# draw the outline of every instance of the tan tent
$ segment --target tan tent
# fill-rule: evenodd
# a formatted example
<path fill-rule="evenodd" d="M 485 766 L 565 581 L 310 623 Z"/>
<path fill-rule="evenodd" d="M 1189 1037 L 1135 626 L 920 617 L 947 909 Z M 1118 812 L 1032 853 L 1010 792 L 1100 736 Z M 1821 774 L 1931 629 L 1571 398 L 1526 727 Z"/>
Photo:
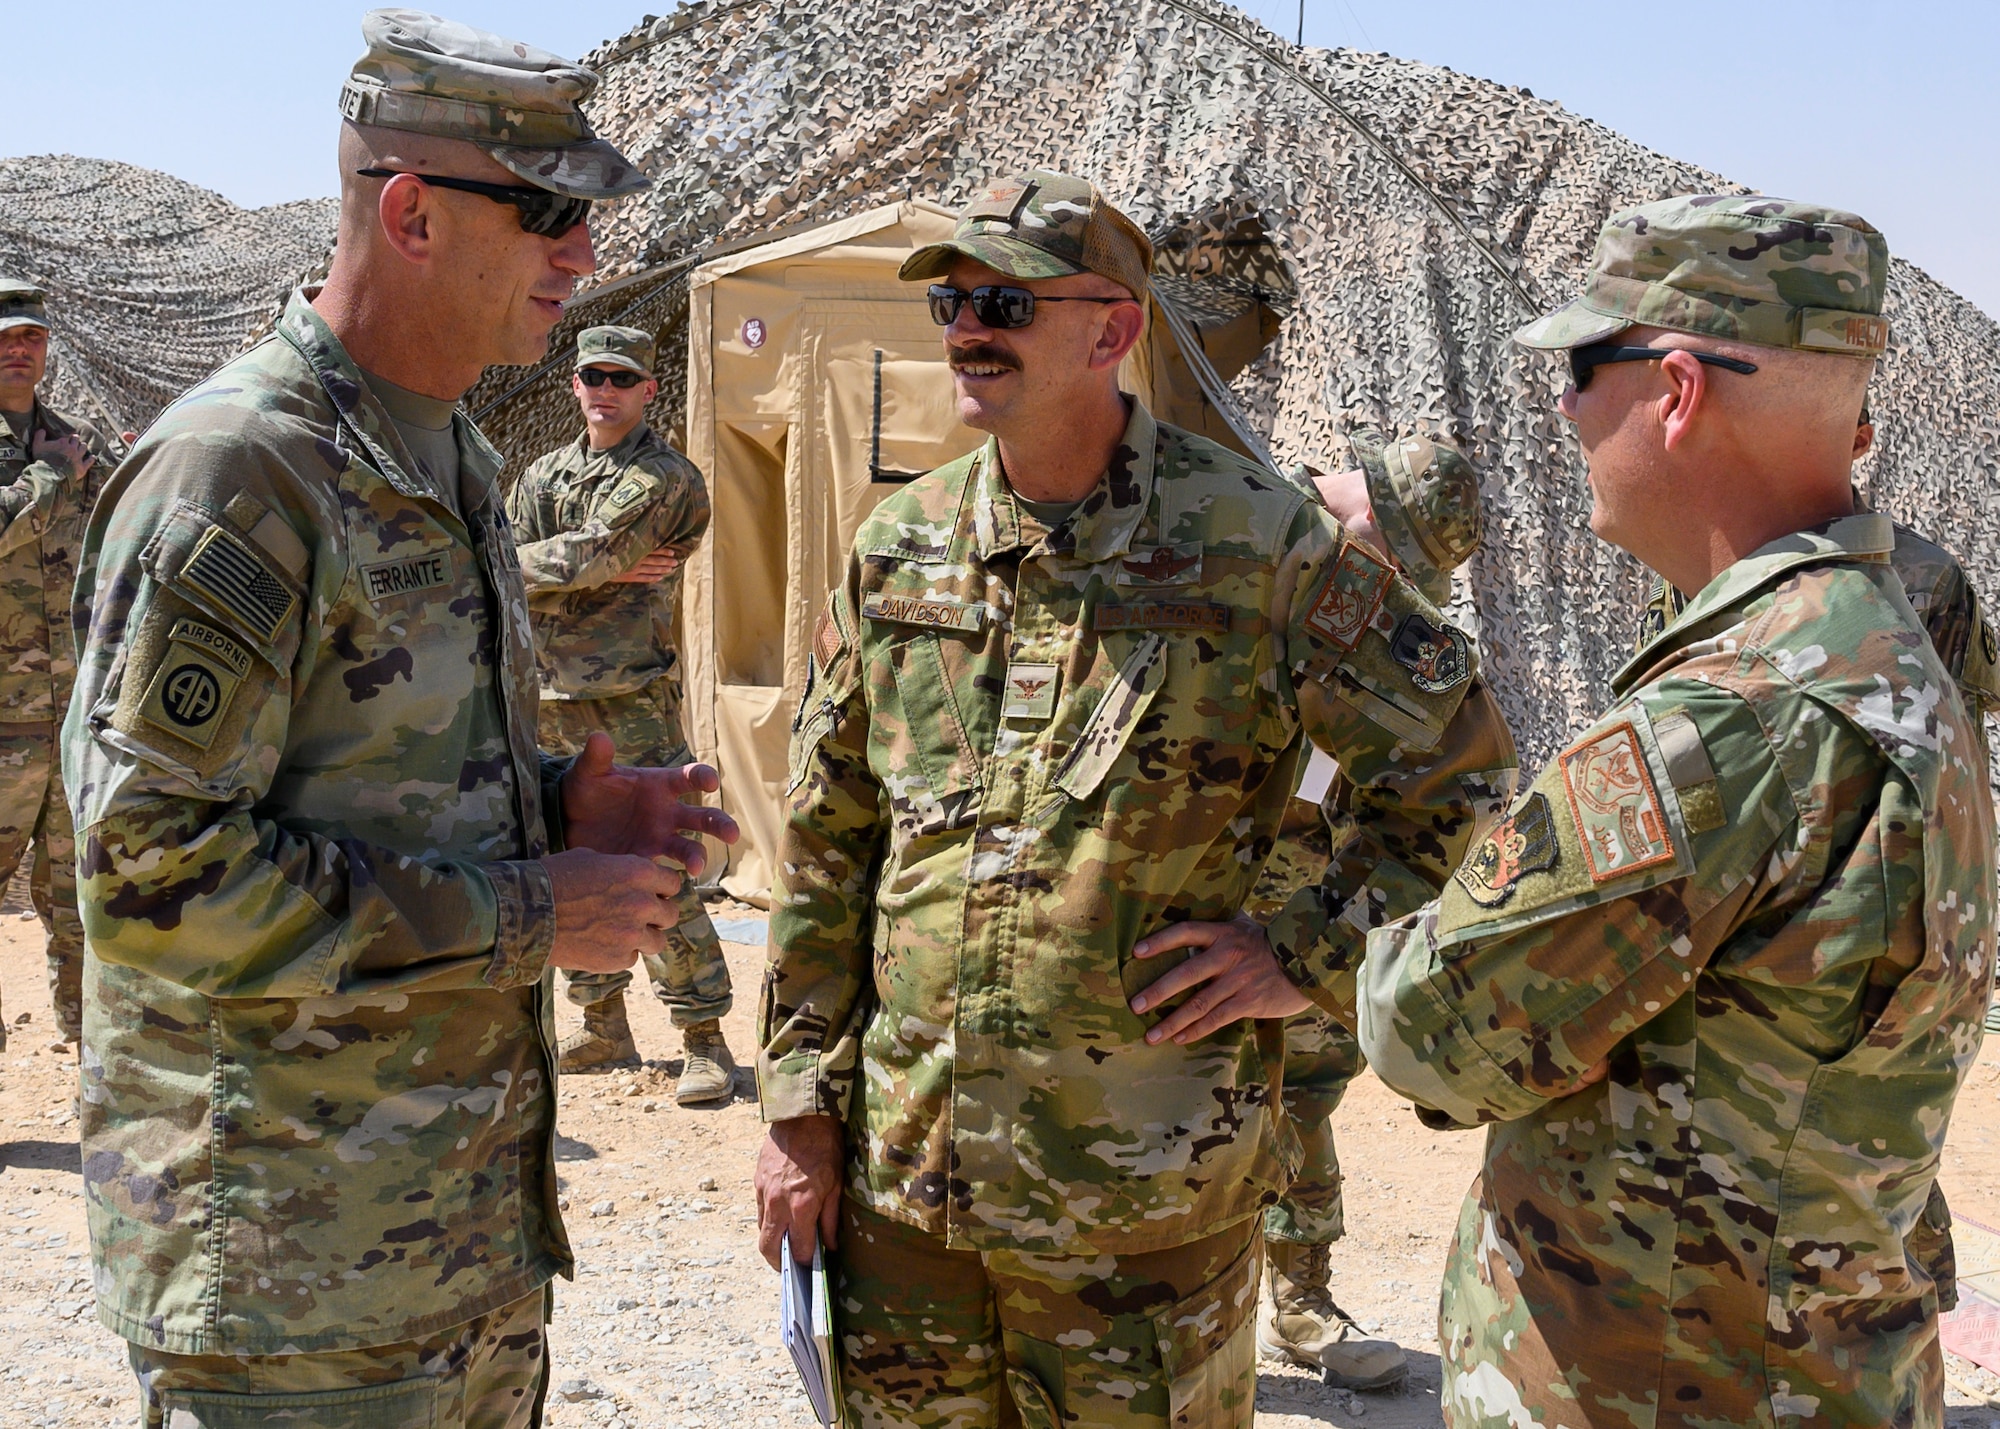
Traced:
<path fill-rule="evenodd" d="M 783 809 L 788 736 L 804 675 L 808 638 L 860 521 L 895 487 L 972 449 L 983 438 L 957 422 L 950 374 L 920 286 L 899 281 L 896 270 L 913 249 L 949 235 L 953 215 L 935 204 L 911 199 L 710 259 L 689 276 L 686 451 L 708 477 L 714 513 L 709 535 L 689 564 L 682 609 L 684 717 L 693 749 L 725 771 L 724 804 L 745 828 L 722 883 L 734 895 L 762 903 L 767 894 Z M 1253 233 L 1184 238 L 1163 257 L 1164 277 L 1147 337 L 1125 373 L 1127 389 L 1144 394 L 1160 415 L 1245 449 L 1251 444 L 1206 397 L 1254 357 L 1279 327 L 1273 308 L 1217 280 L 1248 253 L 1268 262 Z"/>

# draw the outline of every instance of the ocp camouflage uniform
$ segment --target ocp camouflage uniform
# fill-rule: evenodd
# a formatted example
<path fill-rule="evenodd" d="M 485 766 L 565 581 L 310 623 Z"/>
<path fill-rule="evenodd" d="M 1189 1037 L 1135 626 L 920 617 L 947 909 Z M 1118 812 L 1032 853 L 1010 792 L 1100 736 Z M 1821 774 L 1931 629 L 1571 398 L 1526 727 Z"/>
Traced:
<path fill-rule="evenodd" d="M 421 1341 L 533 1299 L 572 1262 L 556 1203 L 551 1006 L 545 971 L 555 932 L 543 810 L 560 797 L 534 743 L 536 696 L 525 596 L 494 484 L 500 458 L 460 416 L 458 489 L 437 489 L 420 470 L 344 348 L 300 293 L 272 336 L 169 407 L 107 487 L 84 538 L 75 618 L 88 635 L 62 746 L 79 825 L 86 959 L 81 1142 L 99 1315 L 150 1371 L 180 1356 L 313 1357 Z M 405 1394 L 450 1395 L 431 1377 Z"/>
<path fill-rule="evenodd" d="M 1448 874 L 1494 788 L 1511 789 L 1514 749 L 1461 635 L 1304 492 L 1205 440 L 1163 425 L 1138 404 L 1101 485 L 1051 532 L 1022 511 L 987 446 L 888 497 L 864 524 L 818 628 L 791 752 L 792 803 L 774 892 L 773 953 L 760 1004 L 762 1113 L 768 1121 L 825 1113 L 847 1123 L 849 1224 L 895 1223 L 926 1246 L 918 1282 L 955 1256 L 959 1280 L 981 1273 L 1012 1286 L 1015 1265 L 1070 1278 L 1068 1293 L 1022 1291 L 948 1320 L 873 1291 L 905 1261 L 863 1262 L 838 1303 L 848 1410 L 860 1425 L 1025 1422 L 1248 1424 L 1255 1378 L 1255 1245 L 1259 1219 L 1297 1169 L 1297 1141 L 1274 1105 L 1285 1056 L 1281 1022 L 1237 1023 L 1190 1046 L 1146 1044 L 1143 1033 L 1178 1000 L 1138 1017 L 1127 1001 L 1185 954 L 1135 962 L 1135 941 L 1182 919 L 1228 919 L 1241 908 L 1278 828 L 1305 735 L 1339 758 L 1350 782 L 1351 840 L 1327 876 L 1357 917 L 1329 922 L 1316 896 L 1298 899 L 1272 922 L 1273 951 L 1311 996 L 1333 1002 L 1322 973 L 1351 962 L 1367 917 L 1418 906 Z M 1162 1292 L 1120 1300 L 1088 1288 L 1211 1240 L 1204 1265 L 1225 1265 L 1220 1303 L 1132 1332 L 1149 1353 L 1125 1366 L 1122 1406 L 1101 1396 L 1106 1373 L 1093 1349 L 1111 1311 L 1158 1316 Z M 1426 632 L 1462 657 L 1425 682 L 1396 656 Z"/>
<path fill-rule="evenodd" d="M 587 435 L 538 459 L 507 494 L 529 604 L 541 689 L 539 724 L 543 748 L 573 755 L 595 729 L 611 735 L 622 763 L 663 768 L 691 761 L 680 723 L 675 626 L 681 571 L 653 585 L 611 581 L 657 549 L 687 559 L 707 528 L 711 508 L 699 469 L 642 423 L 617 446 L 601 453 L 590 450 Z M 656 993 L 679 1028 L 725 1016 L 733 1003 L 729 975 L 717 934 L 696 890 L 690 885 L 676 901 L 680 914 L 664 955 L 644 955 Z M 623 996 L 633 973 L 567 973 L 568 999 L 581 1006 Z"/>
<path fill-rule="evenodd" d="M 1465 1203 L 1439 1313 L 1447 1423 L 1465 1425 L 1941 1424 L 1936 1287 L 1912 1234 L 1926 1214 L 1955 1094 L 1977 1051 L 1993 965 L 1994 824 L 1977 726 L 1904 593 L 1888 518 L 1864 512 L 1778 539 L 1721 572 L 1614 680 L 1614 708 L 1558 756 L 1456 873 L 1439 902 L 1372 935 L 1360 985 L 1360 1038 L 1375 1071 L 1442 1124 L 1490 1123 L 1483 1172 Z M 1519 334 L 1532 347 L 1585 345 L 1638 321 L 1761 343 L 1873 357 L 1887 340 L 1879 312 L 1888 259 L 1878 233 L 1852 215 L 1759 197 L 1706 197 L 1657 202 L 1607 222 L 1584 299 Z"/>
<path fill-rule="evenodd" d="M 67 615 L 85 519 L 117 462 L 106 442 L 91 424 L 62 417 L 36 400 L 21 439 L 0 420 L 0 885 L 10 879 L 32 846 L 31 896 L 47 937 L 48 977 L 57 1030 L 66 1041 L 80 1036 L 83 932 L 76 908 L 75 840 L 55 742 L 56 724 L 67 707 L 76 673 L 75 644 Z M 36 431 L 79 438 L 95 461 L 85 475 L 31 457 L 29 446 Z"/>

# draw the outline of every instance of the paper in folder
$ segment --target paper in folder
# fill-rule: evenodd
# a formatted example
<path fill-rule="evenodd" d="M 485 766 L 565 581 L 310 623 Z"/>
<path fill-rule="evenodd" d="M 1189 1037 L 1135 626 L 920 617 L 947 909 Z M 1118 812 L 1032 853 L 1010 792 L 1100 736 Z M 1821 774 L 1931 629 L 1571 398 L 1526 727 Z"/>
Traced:
<path fill-rule="evenodd" d="M 781 1245 L 781 1321 L 783 1342 L 799 1371 L 806 1394 L 820 1424 L 829 1426 L 838 1423 L 840 1400 L 835 1352 L 832 1342 L 831 1309 L 823 1248 L 816 1243 L 810 1270 L 794 1259 L 788 1233 Z"/>

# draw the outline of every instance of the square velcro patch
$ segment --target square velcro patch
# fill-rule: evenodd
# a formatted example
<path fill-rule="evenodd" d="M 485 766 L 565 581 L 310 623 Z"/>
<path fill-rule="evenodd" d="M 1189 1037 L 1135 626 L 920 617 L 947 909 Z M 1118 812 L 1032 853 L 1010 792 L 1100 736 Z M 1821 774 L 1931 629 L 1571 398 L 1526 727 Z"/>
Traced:
<path fill-rule="evenodd" d="M 1392 568 L 1359 541 L 1349 538 L 1343 544 L 1304 622 L 1306 628 L 1342 650 L 1351 650 L 1374 617 L 1390 582 Z"/>
<path fill-rule="evenodd" d="M 211 527 L 201 538 L 178 580 L 243 622 L 245 629 L 267 644 L 271 642 L 296 603 L 292 592 L 242 543 L 219 525 Z"/>
<path fill-rule="evenodd" d="M 183 617 L 172 626 L 166 651 L 140 704 L 139 715 L 150 723 L 199 748 L 207 750 L 213 742 L 222 718 L 251 664 L 251 654 L 233 638 L 203 622 Z"/>
<path fill-rule="evenodd" d="M 1054 664 L 1014 663 L 1008 667 L 1002 711 L 1003 718 L 1047 721 L 1053 716 L 1060 668 Z"/>
<path fill-rule="evenodd" d="M 1560 755 L 1560 763 L 1578 835 L 1591 881 L 1598 884 L 1676 858 L 1665 816 L 1634 727 L 1627 721 L 1610 726 Z"/>

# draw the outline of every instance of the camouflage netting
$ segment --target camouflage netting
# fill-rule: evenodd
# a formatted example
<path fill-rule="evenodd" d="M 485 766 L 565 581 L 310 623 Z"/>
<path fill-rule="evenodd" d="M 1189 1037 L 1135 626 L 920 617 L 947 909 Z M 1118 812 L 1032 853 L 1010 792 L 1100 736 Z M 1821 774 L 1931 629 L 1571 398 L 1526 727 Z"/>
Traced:
<path fill-rule="evenodd" d="M 1575 290 L 1601 220 L 1615 208 L 1681 192 L 1739 190 L 1714 174 L 1665 158 L 1529 92 L 1382 55 L 1297 48 L 1214 0 L 707 0 L 640 26 L 587 58 L 607 80 L 592 106 L 594 121 L 656 180 L 653 190 L 609 208 L 598 228 L 603 278 L 621 285 L 577 306 L 559 340 L 583 324 L 614 320 L 653 326 L 666 353 L 685 361 L 685 265 L 704 250 L 916 194 L 955 206 L 992 174 L 1043 165 L 1092 176 L 1150 231 L 1224 231 L 1245 221 L 1263 228 L 1293 270 L 1298 290 L 1272 348 L 1234 382 L 1239 401 L 1280 461 L 1336 459 L 1354 425 L 1430 423 L 1465 443 L 1488 473 L 1488 545 L 1470 566 L 1488 667 L 1530 762 L 1543 759 L 1603 701 L 1609 679 L 1630 650 L 1643 583 L 1639 568 L 1589 535 L 1580 454 L 1553 405 L 1562 383 L 1557 360 L 1513 347 L 1512 329 Z M 1983 582 L 2000 548 L 2000 326 L 1908 263 L 1892 274 L 1893 342 L 1872 394 L 1880 445 L 1866 472 L 1879 504 L 1957 547 Z M 518 461 L 572 436 L 575 420 L 555 357 L 547 374 L 493 373 L 471 403 Z M 660 425 L 677 427 L 683 381 L 676 370 L 664 385 Z"/>
<path fill-rule="evenodd" d="M 43 391 L 54 406 L 100 424 L 108 437 L 145 427 L 166 403 L 235 353 L 300 275 L 322 259 L 333 237 L 337 204 L 328 198 L 244 211 L 219 195 L 158 172 L 114 162 L 61 155 L 0 159 L 0 274 L 34 280 L 47 290 L 53 323 L 54 375 Z"/>

